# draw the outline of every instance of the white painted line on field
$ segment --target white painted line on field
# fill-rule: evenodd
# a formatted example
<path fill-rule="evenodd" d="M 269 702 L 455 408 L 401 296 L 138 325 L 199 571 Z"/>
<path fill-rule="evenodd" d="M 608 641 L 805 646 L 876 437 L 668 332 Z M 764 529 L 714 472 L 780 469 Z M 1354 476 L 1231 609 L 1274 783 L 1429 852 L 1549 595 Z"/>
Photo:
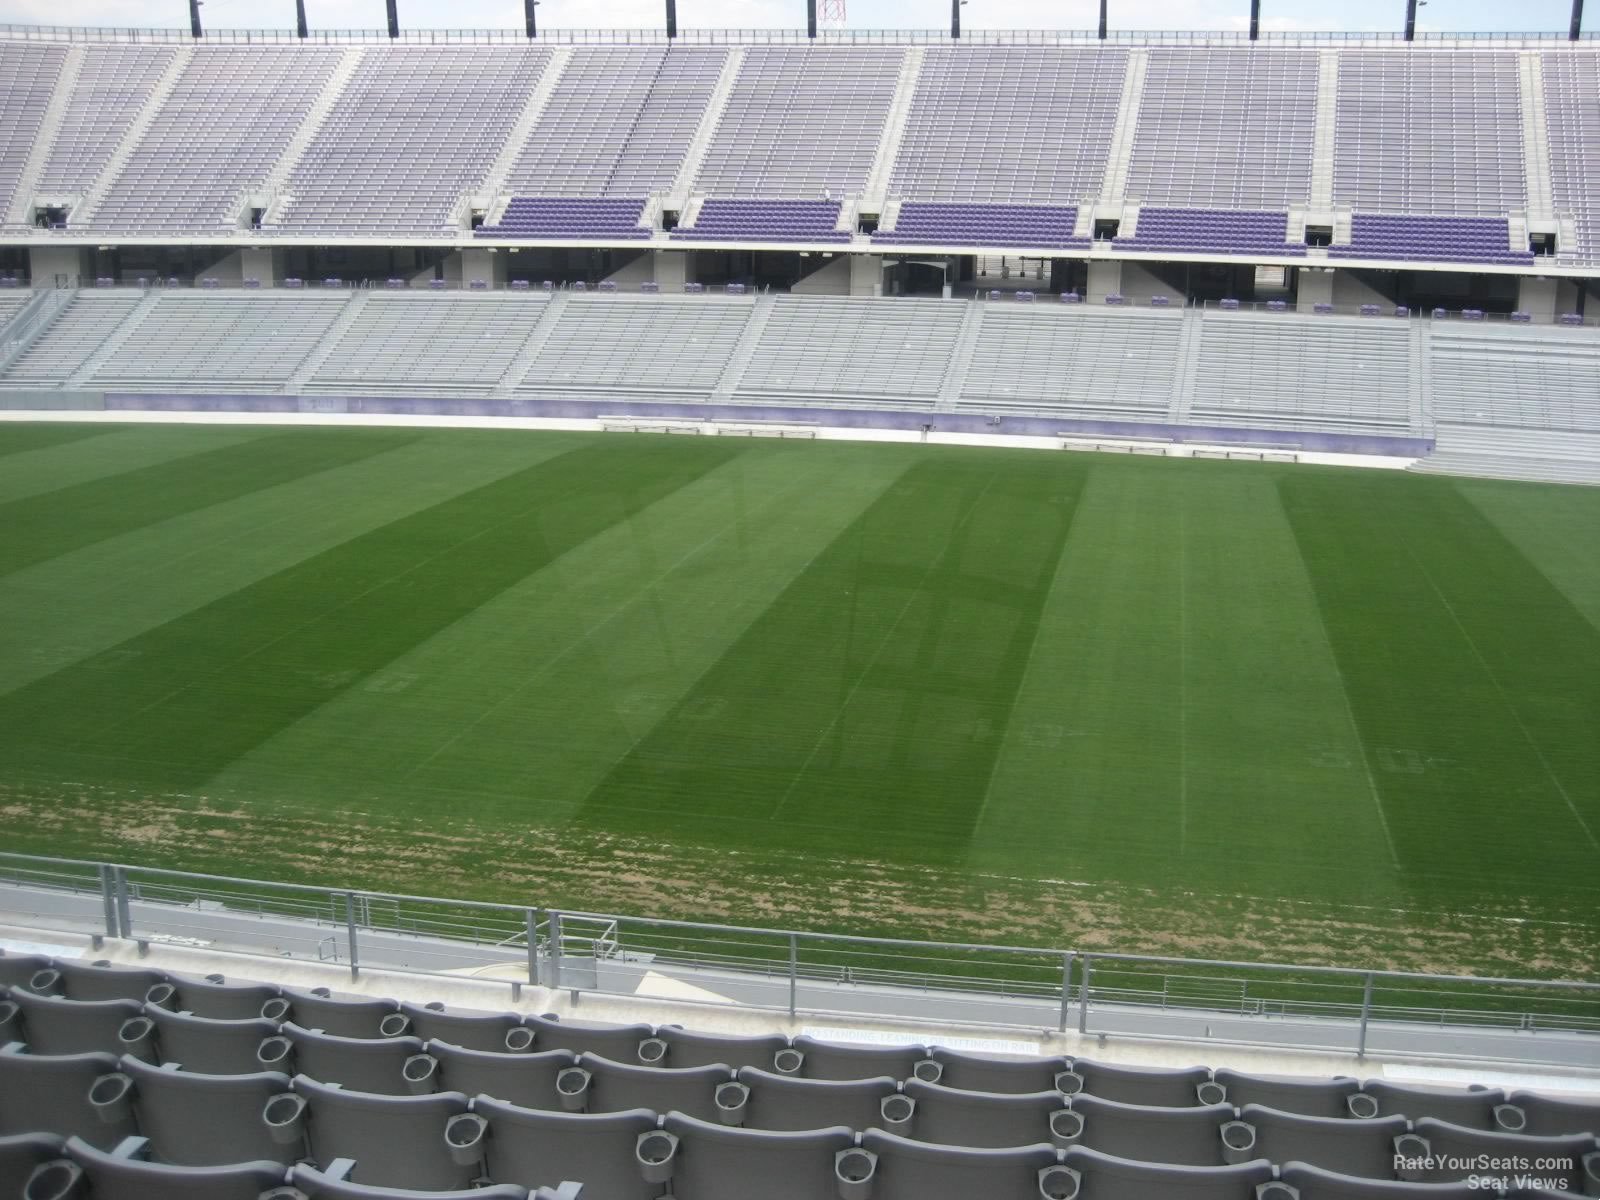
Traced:
<path fill-rule="evenodd" d="M 728 997 L 665 975 L 651 971 L 645 974 L 635 991 L 636 996 L 673 1000 L 685 1000 L 706 1003 L 733 1004 L 737 1002 Z"/>

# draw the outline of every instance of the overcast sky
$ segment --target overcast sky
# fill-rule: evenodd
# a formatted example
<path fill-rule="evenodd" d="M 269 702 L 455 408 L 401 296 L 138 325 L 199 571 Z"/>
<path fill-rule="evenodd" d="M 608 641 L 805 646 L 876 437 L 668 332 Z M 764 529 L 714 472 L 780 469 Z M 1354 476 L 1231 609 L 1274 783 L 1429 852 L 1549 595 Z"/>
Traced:
<path fill-rule="evenodd" d="M 0 0 L 0 21 L 86 25 L 187 26 L 187 0 Z M 1419 14 L 1422 29 L 1443 31 L 1566 30 L 1571 0 L 1529 0 L 1513 5 L 1475 0 L 1429 0 Z M 1263 26 L 1271 30 L 1394 30 L 1403 24 L 1404 0 L 1341 0 L 1335 3 L 1300 0 L 1263 0 Z M 1110 0 L 1111 26 L 1126 29 L 1209 30 L 1244 28 L 1250 0 Z M 969 0 L 962 17 L 966 27 L 1000 29 L 1090 28 L 1095 24 L 1099 0 Z M 804 0 L 678 0 L 679 22 L 684 28 L 748 28 L 804 25 Z M 412 28 L 466 28 L 519 27 L 522 21 L 522 0 L 398 0 L 402 25 Z M 663 0 L 540 0 L 540 21 L 543 26 L 603 28 L 661 26 Z M 950 0 L 848 0 L 848 28 L 947 28 Z M 210 27 L 293 27 L 294 0 L 204 0 L 203 20 Z M 384 0 L 306 0 L 310 23 L 317 28 L 376 28 L 384 25 Z"/>

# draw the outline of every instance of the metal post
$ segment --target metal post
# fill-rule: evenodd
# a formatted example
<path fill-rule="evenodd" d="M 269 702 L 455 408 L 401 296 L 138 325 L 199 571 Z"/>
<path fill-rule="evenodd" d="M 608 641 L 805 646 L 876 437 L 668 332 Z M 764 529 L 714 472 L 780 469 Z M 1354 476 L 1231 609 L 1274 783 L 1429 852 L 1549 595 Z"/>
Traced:
<path fill-rule="evenodd" d="M 960 22 L 960 7 L 963 0 L 952 0 L 951 21 L 951 36 L 953 40 L 959 40 L 961 35 Z"/>
<path fill-rule="evenodd" d="M 1365 981 L 1357 1049 L 1358 1060 L 1364 1060 L 1365 1054 L 1374 983 L 1374 976 L 1373 972 L 1367 972 Z"/>
<path fill-rule="evenodd" d="M 1418 0 L 1407 0 L 1404 34 L 1404 40 L 1410 42 L 1414 40 Z"/>
<path fill-rule="evenodd" d="M 305 4 L 305 0 L 296 0 L 296 23 L 297 37 L 305 40 L 308 36 L 308 25 Z"/>
<path fill-rule="evenodd" d="M 536 9 L 538 0 L 524 0 L 524 9 L 526 36 L 530 39 L 537 38 Z"/>
<path fill-rule="evenodd" d="M 1059 1032 L 1065 1032 L 1068 1024 L 1068 1013 L 1071 995 L 1071 975 L 1075 952 L 1066 952 L 1063 956 L 1061 991 L 1061 1001 L 1058 1028 Z"/>
<path fill-rule="evenodd" d="M 1581 33 L 1583 6 L 1583 0 L 1573 0 L 1572 11 L 1569 32 L 1569 40 L 1579 40 Z"/>
<path fill-rule="evenodd" d="M 348 949 L 350 960 L 350 967 L 352 979 L 356 979 L 359 970 L 356 907 L 357 898 L 355 892 L 346 892 L 345 897 L 346 901 L 347 935 Z"/>
<path fill-rule="evenodd" d="M 530 907 L 525 912 L 527 947 L 527 962 L 529 983 L 533 986 L 539 986 L 539 974 L 537 944 L 537 910 Z"/>
<path fill-rule="evenodd" d="M 1078 1030 L 1081 1035 L 1087 1032 L 1087 1018 L 1089 1003 L 1090 982 L 1092 967 L 1092 956 L 1086 954 L 1083 958 L 1080 996 Z"/>
<path fill-rule="evenodd" d="M 199 39 L 203 37 L 203 31 L 199 12 L 201 0 L 189 0 L 189 9 L 191 34 L 194 39 Z"/>
<path fill-rule="evenodd" d="M 676 0 L 666 0 L 665 6 L 666 10 L 666 33 L 669 40 L 675 39 L 677 35 L 677 21 Z"/>
<path fill-rule="evenodd" d="M 789 938 L 789 999 L 788 1006 L 790 1019 L 795 1018 L 797 1007 L 796 1001 L 797 993 L 797 966 L 798 962 L 797 941 L 797 935 L 790 933 Z"/>
<path fill-rule="evenodd" d="M 1098 33 L 1099 39 L 1103 40 L 1107 39 L 1108 23 L 1108 0 L 1100 0 L 1099 10 Z"/>
<path fill-rule="evenodd" d="M 388 35 L 390 39 L 397 39 L 399 35 L 399 27 L 397 7 L 397 0 L 386 0 L 386 6 Z"/>
<path fill-rule="evenodd" d="M 549 943 L 549 955 L 551 978 L 549 986 L 553 989 L 559 989 L 561 985 L 561 966 L 562 948 L 561 915 L 557 910 L 551 910 L 548 915 Z"/>
<path fill-rule="evenodd" d="M 1249 31 L 1249 40 L 1254 41 L 1259 39 L 1260 11 L 1260 0 L 1251 0 Z"/>
<path fill-rule="evenodd" d="M 119 927 L 115 896 L 113 868 L 105 864 L 99 866 L 104 914 L 105 930 L 107 937 L 118 937 Z"/>
<path fill-rule="evenodd" d="M 817 0 L 806 0 L 807 18 L 807 35 L 809 39 L 815 39 L 817 35 Z"/>
<path fill-rule="evenodd" d="M 119 936 L 126 939 L 133 936 L 128 884 L 125 869 L 119 866 L 114 868 L 115 882 L 115 899 Z"/>

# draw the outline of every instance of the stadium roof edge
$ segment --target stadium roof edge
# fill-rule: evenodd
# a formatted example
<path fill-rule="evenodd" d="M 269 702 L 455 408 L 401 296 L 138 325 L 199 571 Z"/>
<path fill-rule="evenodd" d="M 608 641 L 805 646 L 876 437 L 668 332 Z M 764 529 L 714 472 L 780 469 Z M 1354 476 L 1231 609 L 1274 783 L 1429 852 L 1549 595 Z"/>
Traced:
<path fill-rule="evenodd" d="M 1231 44 L 1286 47 L 1313 46 L 1408 46 L 1400 31 L 1263 32 L 1253 44 L 1246 30 L 1177 31 L 1130 30 L 1110 32 L 1104 42 L 1115 45 L 1194 45 Z M 1093 45 L 1102 42 L 1094 30 L 967 30 L 956 44 L 945 30 L 861 30 L 821 31 L 814 41 L 826 45 L 876 44 L 1037 45 Z M 195 41 L 187 28 L 66 26 L 0 23 L 0 39 L 10 40 L 187 43 Z M 1575 44 L 1564 31 L 1507 32 L 1418 33 L 1411 48 L 1553 48 L 1560 45 L 1592 46 L 1600 34 L 1586 30 Z M 802 28 L 766 29 L 681 29 L 675 40 L 682 44 L 799 44 L 812 41 Z M 621 29 L 542 29 L 539 41 L 561 44 L 659 44 L 668 40 L 662 29 Z M 397 41 L 413 44 L 470 44 L 519 43 L 528 40 L 520 28 L 402 30 Z M 293 43 L 301 41 L 293 29 L 209 29 L 200 42 L 218 44 Z M 391 40 L 384 29 L 313 30 L 304 41 L 310 44 L 386 43 Z"/>

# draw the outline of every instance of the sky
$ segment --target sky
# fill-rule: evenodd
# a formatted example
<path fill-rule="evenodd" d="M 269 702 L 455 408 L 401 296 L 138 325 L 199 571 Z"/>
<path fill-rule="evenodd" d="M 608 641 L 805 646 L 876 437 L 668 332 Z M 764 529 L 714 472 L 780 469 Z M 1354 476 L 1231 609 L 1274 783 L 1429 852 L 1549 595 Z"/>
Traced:
<path fill-rule="evenodd" d="M 187 27 L 187 0 L 0 0 L 0 23 Z M 1570 17 L 1570 0 L 1530 0 L 1514 5 L 1476 0 L 1428 0 L 1418 15 L 1422 31 L 1566 31 Z M 1303 0 L 1262 0 L 1264 29 L 1286 31 L 1393 31 L 1403 24 L 1404 0 L 1342 0 L 1332 3 Z M 1113 29 L 1244 30 L 1248 21 L 1248 0 L 1109 0 L 1110 24 Z M 1094 27 L 1099 0 L 966 0 L 962 25 L 972 29 L 1075 29 Z M 804 26 L 806 0 L 677 0 L 681 28 L 763 28 Z M 659 27 L 663 24 L 664 0 L 540 0 L 539 17 L 541 27 L 598 28 Z M 522 0 L 398 0 L 401 23 L 406 28 L 489 28 L 522 26 Z M 847 29 L 948 28 L 948 0 L 847 0 Z M 294 24 L 294 0 L 203 0 L 202 19 L 209 28 L 289 28 Z M 385 24 L 384 0 L 306 0 L 310 26 L 325 29 L 380 28 Z"/>

